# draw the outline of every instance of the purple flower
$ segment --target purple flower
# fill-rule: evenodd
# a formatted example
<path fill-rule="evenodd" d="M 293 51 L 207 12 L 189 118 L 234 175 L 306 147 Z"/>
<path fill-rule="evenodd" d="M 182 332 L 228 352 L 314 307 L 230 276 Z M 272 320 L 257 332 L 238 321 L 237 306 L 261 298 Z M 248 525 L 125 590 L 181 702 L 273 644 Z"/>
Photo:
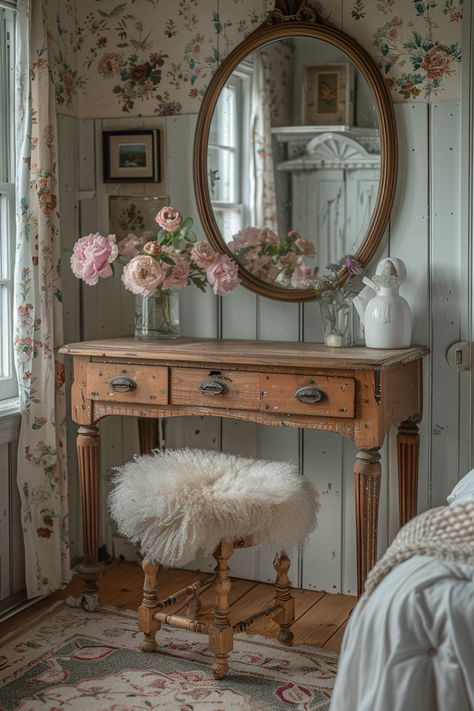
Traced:
<path fill-rule="evenodd" d="M 358 274 L 360 271 L 360 265 L 358 261 L 355 257 L 349 255 L 343 258 L 343 264 L 347 267 L 350 272 L 354 274 Z"/>

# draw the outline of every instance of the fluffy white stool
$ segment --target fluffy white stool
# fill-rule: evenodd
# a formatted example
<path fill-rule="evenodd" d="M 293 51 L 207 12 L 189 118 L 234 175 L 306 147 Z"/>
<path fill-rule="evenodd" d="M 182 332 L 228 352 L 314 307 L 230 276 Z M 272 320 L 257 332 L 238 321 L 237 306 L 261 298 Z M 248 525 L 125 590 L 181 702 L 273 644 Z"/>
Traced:
<path fill-rule="evenodd" d="M 315 525 L 318 506 L 316 493 L 311 484 L 300 476 L 294 466 L 285 462 L 255 460 L 212 451 L 185 449 L 161 451 L 135 458 L 119 470 L 109 499 L 110 509 L 120 532 L 141 548 L 145 577 L 143 602 L 139 609 L 139 624 L 146 637 L 140 648 L 149 653 L 156 649 L 155 635 L 164 622 L 173 625 L 209 634 L 210 649 L 215 653 L 214 676 L 221 679 L 228 672 L 227 655 L 233 648 L 233 633 L 246 630 L 258 617 L 271 615 L 280 626 L 279 640 L 290 645 L 294 636 L 289 628 L 294 620 L 294 600 L 291 595 L 288 574 L 290 561 L 283 551 L 303 540 Z M 268 543 L 279 552 L 274 563 L 277 574 L 275 596 L 271 607 L 234 625 L 230 624 L 228 596 L 231 586 L 226 563 L 235 549 Z M 194 559 L 198 551 L 213 554 L 217 562 L 215 579 L 210 583 L 207 579 L 198 581 L 161 601 L 158 597 L 157 576 L 160 566 L 182 567 Z M 215 589 L 216 599 L 214 624 L 210 625 L 183 617 L 168 615 L 163 611 L 181 597 L 202 591 L 212 583 Z"/>

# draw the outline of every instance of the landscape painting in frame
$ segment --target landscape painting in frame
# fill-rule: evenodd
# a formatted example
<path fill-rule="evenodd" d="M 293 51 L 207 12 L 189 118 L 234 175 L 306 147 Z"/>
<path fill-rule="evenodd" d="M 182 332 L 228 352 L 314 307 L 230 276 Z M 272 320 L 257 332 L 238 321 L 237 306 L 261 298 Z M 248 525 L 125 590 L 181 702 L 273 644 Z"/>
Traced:
<path fill-rule="evenodd" d="M 131 233 L 139 237 L 145 232 L 156 234 L 159 230 L 155 217 L 161 209 L 169 203 L 169 196 L 135 196 L 131 195 L 125 196 L 119 196 L 110 196 L 109 201 L 110 233 L 116 235 L 117 241 Z"/>
<path fill-rule="evenodd" d="M 305 66 L 303 72 L 302 121 L 303 125 L 342 125 L 351 126 L 353 122 L 353 97 L 354 73 L 352 65 L 348 63 Z"/>
<path fill-rule="evenodd" d="M 160 171 L 160 135 L 157 129 L 151 130 L 123 131 L 103 131 L 103 162 L 104 182 L 160 182 L 161 178 Z"/>

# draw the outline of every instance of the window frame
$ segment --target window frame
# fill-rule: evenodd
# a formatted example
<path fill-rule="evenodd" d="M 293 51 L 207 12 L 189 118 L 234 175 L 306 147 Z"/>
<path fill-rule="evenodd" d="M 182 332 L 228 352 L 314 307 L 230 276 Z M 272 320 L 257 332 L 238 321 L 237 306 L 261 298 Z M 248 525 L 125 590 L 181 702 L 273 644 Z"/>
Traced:
<path fill-rule="evenodd" d="M 0 3 L 0 175 L 0 401 L 16 397 L 18 393 L 18 387 L 13 356 L 14 275 L 16 230 L 15 142 L 15 12 L 11 4 Z"/>

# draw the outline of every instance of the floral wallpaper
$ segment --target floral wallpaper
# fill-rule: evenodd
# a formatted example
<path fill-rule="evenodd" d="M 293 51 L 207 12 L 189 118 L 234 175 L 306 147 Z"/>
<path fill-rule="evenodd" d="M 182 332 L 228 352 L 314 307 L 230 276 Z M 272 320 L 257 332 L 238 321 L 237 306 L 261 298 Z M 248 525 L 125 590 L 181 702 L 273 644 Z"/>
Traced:
<path fill-rule="evenodd" d="M 50 70 L 55 81 L 58 112 L 88 117 L 148 116 L 198 112 L 201 98 L 214 71 L 225 56 L 262 21 L 274 5 L 273 0 L 99 0 L 48 0 L 48 23 L 53 50 Z M 460 77 L 462 0 L 322 0 L 316 3 L 322 17 L 352 36 L 373 56 L 385 79 L 395 101 L 421 101 L 457 99 L 460 94 Z"/>

